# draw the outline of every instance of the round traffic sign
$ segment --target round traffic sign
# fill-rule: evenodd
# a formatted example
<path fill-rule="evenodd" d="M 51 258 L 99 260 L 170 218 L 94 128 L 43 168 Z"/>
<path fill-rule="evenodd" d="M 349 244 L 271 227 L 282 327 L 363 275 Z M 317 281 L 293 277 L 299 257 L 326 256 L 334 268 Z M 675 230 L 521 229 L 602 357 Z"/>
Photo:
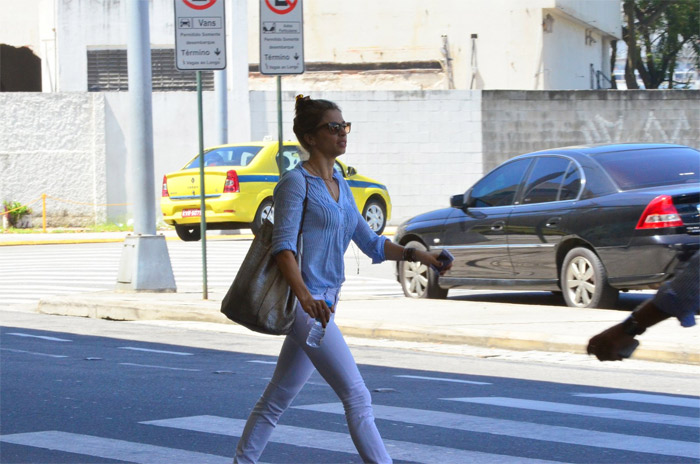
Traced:
<path fill-rule="evenodd" d="M 217 0 L 182 0 L 184 4 L 193 9 L 200 10 L 204 10 L 214 5 Z"/>
<path fill-rule="evenodd" d="M 299 0 L 271 0 L 275 5 L 274 7 L 270 0 L 264 0 L 270 10 L 275 13 L 280 14 L 284 14 L 288 13 L 293 10 L 296 6 Z M 278 6 L 281 4 L 286 4 L 286 6 Z"/>

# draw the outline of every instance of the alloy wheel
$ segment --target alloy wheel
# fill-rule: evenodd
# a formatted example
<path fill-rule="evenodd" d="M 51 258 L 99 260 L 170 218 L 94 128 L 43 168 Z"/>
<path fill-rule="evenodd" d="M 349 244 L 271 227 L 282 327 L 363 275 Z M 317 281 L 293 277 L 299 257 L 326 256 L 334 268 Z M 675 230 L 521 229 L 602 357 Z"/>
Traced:
<path fill-rule="evenodd" d="M 565 291 L 569 292 L 569 299 L 578 307 L 588 307 L 594 295 L 596 288 L 595 272 L 591 263 L 585 257 L 577 256 L 570 262 L 565 275 Z"/>
<path fill-rule="evenodd" d="M 385 220 L 383 211 L 380 205 L 373 203 L 368 206 L 364 216 L 370 228 L 375 232 L 381 231 L 383 229 Z"/>
<path fill-rule="evenodd" d="M 428 289 L 428 267 L 420 262 L 410 262 L 406 261 L 402 263 L 404 271 L 404 287 L 411 297 L 418 298 L 423 298 Z"/>

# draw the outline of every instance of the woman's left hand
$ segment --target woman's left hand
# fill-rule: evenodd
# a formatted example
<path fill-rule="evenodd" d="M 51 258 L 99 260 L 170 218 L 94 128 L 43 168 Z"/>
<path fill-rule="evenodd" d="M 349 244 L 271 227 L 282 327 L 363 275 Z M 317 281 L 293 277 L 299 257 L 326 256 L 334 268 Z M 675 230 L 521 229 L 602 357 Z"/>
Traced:
<path fill-rule="evenodd" d="M 440 251 L 435 251 L 431 252 L 419 250 L 416 250 L 416 257 L 421 263 L 429 266 L 432 265 L 440 270 L 439 274 L 442 275 L 452 267 L 452 262 L 443 267 L 443 262 L 436 258 L 440 255 Z"/>

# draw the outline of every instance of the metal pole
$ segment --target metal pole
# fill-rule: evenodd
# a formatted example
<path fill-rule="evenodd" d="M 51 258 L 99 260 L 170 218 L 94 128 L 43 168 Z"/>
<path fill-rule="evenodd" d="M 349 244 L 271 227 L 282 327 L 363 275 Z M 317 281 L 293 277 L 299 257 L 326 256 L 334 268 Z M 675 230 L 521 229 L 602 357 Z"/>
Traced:
<path fill-rule="evenodd" d="M 277 102 L 278 124 L 278 153 L 276 158 L 279 172 L 281 177 L 282 173 L 283 175 L 282 168 L 283 137 L 282 109 L 281 84 L 281 75 L 277 75 Z"/>
<path fill-rule="evenodd" d="M 218 71 L 214 71 L 214 80 L 216 100 L 217 126 L 217 144 L 222 145 L 228 143 L 228 125 L 227 102 L 227 71 L 224 69 Z"/>
<path fill-rule="evenodd" d="M 197 85 L 198 119 L 199 145 L 200 188 L 200 223 L 201 233 L 202 255 L 203 283 L 203 299 L 208 299 L 207 270 L 206 235 L 206 208 L 205 199 L 206 193 L 205 186 L 204 163 L 203 121 L 202 98 L 202 88 L 201 71 L 196 71 Z"/>
<path fill-rule="evenodd" d="M 134 235 L 155 235 L 156 231 L 153 149 L 152 105 L 151 93 L 152 89 L 148 0 L 130 0 L 128 4 L 129 21 L 128 54 L 129 87 L 131 132 L 129 147 L 131 154 L 131 164 L 130 175 L 132 182 L 134 225 Z"/>
<path fill-rule="evenodd" d="M 143 291 L 176 292 L 176 286 L 164 235 L 156 235 L 155 184 L 153 149 L 152 97 L 150 36 L 149 27 L 149 0 L 127 0 L 128 36 L 128 49 L 129 119 L 131 123 L 128 142 L 129 192 L 134 220 L 134 234 L 125 238 L 116 286 L 118 290 L 129 291 Z"/>

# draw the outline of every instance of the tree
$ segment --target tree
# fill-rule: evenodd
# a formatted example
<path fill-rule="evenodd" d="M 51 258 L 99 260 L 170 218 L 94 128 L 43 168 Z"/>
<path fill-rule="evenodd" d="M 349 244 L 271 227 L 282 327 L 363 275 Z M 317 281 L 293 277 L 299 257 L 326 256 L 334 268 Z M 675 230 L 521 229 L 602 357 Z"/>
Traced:
<path fill-rule="evenodd" d="M 627 57 L 625 69 L 625 79 L 628 89 L 639 89 L 634 72 L 638 71 L 646 89 L 657 89 L 663 82 L 668 82 L 668 87 L 673 88 L 677 83 L 674 79 L 678 56 L 684 51 L 689 51 L 696 66 L 700 66 L 700 2 L 696 0 L 623 0 L 623 40 L 627 46 Z M 613 47 L 613 55 L 617 48 Z"/>

